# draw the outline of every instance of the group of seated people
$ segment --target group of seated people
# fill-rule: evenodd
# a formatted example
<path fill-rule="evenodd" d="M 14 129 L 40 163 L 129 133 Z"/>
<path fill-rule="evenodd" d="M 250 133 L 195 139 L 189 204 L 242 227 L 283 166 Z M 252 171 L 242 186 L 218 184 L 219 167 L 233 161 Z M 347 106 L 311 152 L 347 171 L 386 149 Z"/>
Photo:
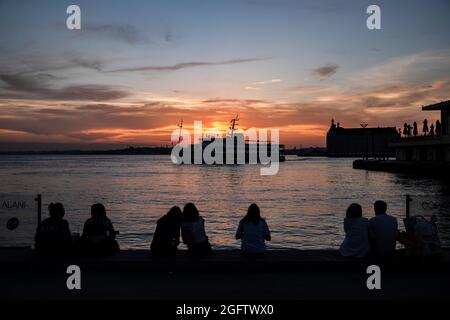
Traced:
<path fill-rule="evenodd" d="M 184 206 L 183 210 L 176 206 L 172 207 L 167 214 L 158 220 L 156 228 L 151 245 L 151 251 L 153 255 L 170 255 L 175 253 L 180 242 L 180 230 L 183 243 L 187 246 L 189 254 L 195 256 L 206 255 L 212 250 L 206 234 L 204 225 L 205 221 L 199 214 L 199 212 L 193 203 L 189 203 Z M 261 216 L 259 207 L 255 204 L 251 204 L 248 209 L 246 216 L 240 222 L 235 237 L 241 240 L 241 248 L 244 253 L 255 254 L 265 252 L 265 241 L 271 241 L 270 231 L 266 222 Z"/>
<path fill-rule="evenodd" d="M 82 235 L 79 239 L 73 239 L 68 222 L 64 219 L 65 209 L 61 203 L 51 203 L 48 208 L 50 217 L 42 221 L 36 232 L 35 241 L 35 247 L 39 252 L 53 254 L 61 254 L 69 252 L 78 252 L 92 254 L 112 253 L 119 250 L 119 245 L 115 239 L 116 233 L 111 220 L 107 217 L 105 207 L 100 203 L 91 206 L 91 217 L 85 222 Z M 151 253 L 157 256 L 174 255 L 180 242 L 180 234 L 184 244 L 186 244 L 189 254 L 193 256 L 208 255 L 212 248 L 205 231 L 205 221 L 193 203 L 187 203 L 182 210 L 177 206 L 172 207 L 169 212 L 158 220 L 151 245 Z M 240 222 L 235 237 L 241 240 L 243 252 L 251 254 L 261 253 L 265 251 L 265 241 L 270 241 L 271 237 L 269 229 L 265 219 L 261 218 L 259 207 L 255 204 L 251 204 L 246 215 Z"/>
<path fill-rule="evenodd" d="M 78 239 L 74 239 L 70 230 L 68 222 L 64 219 L 65 211 L 64 206 L 60 203 L 51 203 L 48 207 L 50 217 L 42 221 L 37 229 L 35 237 L 35 247 L 39 252 L 47 254 L 63 254 L 71 252 L 80 252 L 88 254 L 105 254 L 115 252 L 119 250 L 119 246 L 115 238 L 117 232 L 115 231 L 111 220 L 107 217 L 105 208 L 102 204 L 98 203 L 91 206 L 91 216 L 84 224 L 82 236 Z"/>
<path fill-rule="evenodd" d="M 62 203 L 50 203 L 49 208 L 49 218 L 43 220 L 38 228 L 35 238 L 35 249 L 45 253 L 64 253 L 71 250 L 90 254 L 112 253 L 119 250 L 119 246 L 115 238 L 116 232 L 111 221 L 107 216 L 105 208 L 102 204 L 98 203 L 91 206 L 91 217 L 85 222 L 82 235 L 79 239 L 73 239 L 68 223 L 64 218 L 65 211 Z M 387 204 L 383 201 L 378 201 L 374 203 L 375 216 L 369 219 L 362 217 L 362 209 L 361 205 L 354 203 L 348 207 L 344 221 L 345 238 L 339 250 L 343 257 L 366 257 L 369 253 L 377 255 L 390 255 L 395 251 L 398 232 L 398 226 L 397 219 L 387 214 Z M 193 203 L 187 203 L 182 210 L 177 206 L 172 207 L 165 215 L 158 220 L 151 245 L 151 253 L 156 256 L 165 256 L 175 254 L 180 243 L 180 235 L 183 242 L 187 247 L 189 255 L 196 256 L 208 255 L 211 251 L 211 245 L 205 231 L 205 221 Z M 243 253 L 252 254 L 262 253 L 266 250 L 265 241 L 271 241 L 270 231 L 265 219 L 261 218 L 260 208 L 254 203 L 249 206 L 246 216 L 240 220 L 235 236 L 236 240 L 241 240 L 241 249 Z"/>

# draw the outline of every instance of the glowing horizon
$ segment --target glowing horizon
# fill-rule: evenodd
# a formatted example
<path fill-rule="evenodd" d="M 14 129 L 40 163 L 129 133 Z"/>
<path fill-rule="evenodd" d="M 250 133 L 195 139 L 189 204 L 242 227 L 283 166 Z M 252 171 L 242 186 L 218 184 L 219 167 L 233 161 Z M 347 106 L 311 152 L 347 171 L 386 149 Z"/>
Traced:
<path fill-rule="evenodd" d="M 131 1 L 126 4 L 107 1 L 78 1 L 83 17 L 82 30 L 70 31 L 65 28 L 66 4 L 49 1 L 25 3 L 8 0 L 0 2 L 0 19 L 2 25 L 0 56 L 0 146 L 6 143 L 75 144 L 98 145 L 102 144 L 163 145 L 170 143 L 170 135 L 182 118 L 187 128 L 200 119 L 205 129 L 212 128 L 225 130 L 234 116 L 240 114 L 239 128 L 276 128 L 280 130 L 280 141 L 288 147 L 323 146 L 332 117 L 344 127 L 358 127 L 364 121 L 372 127 L 401 127 L 404 122 L 420 122 L 425 118 L 434 121 L 439 118 L 439 113 L 421 112 L 420 106 L 450 99 L 450 48 L 447 44 L 450 23 L 446 17 L 450 4 L 446 1 L 429 4 L 418 1 L 379 2 L 383 15 L 382 30 L 370 31 L 365 26 L 367 1 L 289 1 L 221 1 L 207 2 L 185 1 Z"/>

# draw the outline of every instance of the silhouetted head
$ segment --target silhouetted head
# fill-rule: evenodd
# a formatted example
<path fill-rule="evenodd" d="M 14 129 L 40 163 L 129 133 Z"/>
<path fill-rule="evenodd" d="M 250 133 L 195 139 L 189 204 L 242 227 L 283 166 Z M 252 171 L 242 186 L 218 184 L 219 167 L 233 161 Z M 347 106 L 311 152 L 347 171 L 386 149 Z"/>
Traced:
<path fill-rule="evenodd" d="M 95 219 L 101 218 L 105 218 L 106 216 L 106 210 L 103 204 L 99 203 L 98 203 L 91 205 L 91 217 Z"/>
<path fill-rule="evenodd" d="M 188 221 L 195 221 L 199 216 L 199 212 L 193 203 L 187 203 L 184 207 L 182 212 L 183 220 Z"/>
<path fill-rule="evenodd" d="M 362 217 L 362 206 L 356 203 L 352 203 L 348 208 L 346 212 L 346 218 L 352 219 L 354 218 L 358 218 Z"/>
<path fill-rule="evenodd" d="M 379 200 L 374 203 L 374 210 L 376 215 L 381 215 L 386 214 L 387 210 L 387 206 L 386 202 Z"/>
<path fill-rule="evenodd" d="M 177 206 L 174 206 L 168 211 L 167 216 L 169 220 L 175 223 L 180 224 L 183 218 L 181 209 Z"/>
<path fill-rule="evenodd" d="M 63 218 L 65 214 L 65 210 L 63 205 L 60 203 L 50 203 L 48 207 L 50 217 L 57 219 L 61 219 Z"/>
<path fill-rule="evenodd" d="M 243 222 L 246 223 L 252 222 L 252 223 L 256 224 L 260 221 L 264 219 L 262 219 L 260 213 L 260 209 L 257 204 L 253 203 L 249 206 L 246 216 L 243 218 Z"/>

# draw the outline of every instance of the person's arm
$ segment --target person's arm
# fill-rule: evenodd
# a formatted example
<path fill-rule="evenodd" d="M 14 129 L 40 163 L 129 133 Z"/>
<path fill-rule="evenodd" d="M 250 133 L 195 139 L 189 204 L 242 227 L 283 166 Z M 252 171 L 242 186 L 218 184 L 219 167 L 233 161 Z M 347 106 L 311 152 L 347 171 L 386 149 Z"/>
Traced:
<path fill-rule="evenodd" d="M 189 227 L 185 224 L 183 226 L 182 224 L 181 231 L 182 239 L 183 243 L 187 245 L 191 243 L 191 231 Z"/>
<path fill-rule="evenodd" d="M 346 218 L 344 218 L 344 231 L 346 235 L 350 230 L 350 224 L 348 219 Z"/>
<path fill-rule="evenodd" d="M 242 221 L 240 221 L 235 235 L 236 240 L 237 240 L 241 239 L 243 234 L 243 230 Z"/>
<path fill-rule="evenodd" d="M 64 220 L 64 234 L 67 240 L 71 241 L 72 240 L 72 236 L 69 225 L 68 221 Z"/>
<path fill-rule="evenodd" d="M 84 224 L 82 234 L 82 238 L 86 239 L 88 236 L 88 222 L 87 220 Z"/>
<path fill-rule="evenodd" d="M 369 245 L 371 248 L 371 250 L 376 247 L 375 236 L 373 229 L 373 225 L 371 225 L 371 221 L 369 219 L 368 231 L 368 235 Z"/>
<path fill-rule="evenodd" d="M 271 241 L 271 234 L 268 226 L 265 220 L 264 223 L 264 232 L 263 236 L 266 241 Z"/>
<path fill-rule="evenodd" d="M 116 233 L 113 225 L 110 219 L 108 219 L 107 222 L 107 226 L 108 234 L 111 239 L 115 239 L 116 235 Z"/>
<path fill-rule="evenodd" d="M 180 243 L 180 228 L 177 228 L 176 232 L 175 233 L 175 237 L 174 242 L 175 240 L 175 244 L 177 247 Z"/>

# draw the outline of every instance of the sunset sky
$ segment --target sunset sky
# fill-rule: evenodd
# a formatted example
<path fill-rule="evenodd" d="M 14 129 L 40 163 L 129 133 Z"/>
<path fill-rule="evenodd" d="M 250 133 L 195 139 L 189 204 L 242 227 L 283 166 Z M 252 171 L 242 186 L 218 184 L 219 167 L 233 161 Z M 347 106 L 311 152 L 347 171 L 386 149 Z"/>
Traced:
<path fill-rule="evenodd" d="M 372 126 L 401 126 L 406 121 L 436 120 L 440 114 L 420 112 L 420 106 L 450 98 L 450 0 L 420 1 L 300 1 L 279 0 L 137 1 L 40 1 L 0 0 L 0 146 L 19 142 L 39 146 L 57 143 L 86 145 L 92 148 L 104 144 L 163 145 L 169 143 L 171 133 L 182 117 L 187 128 L 193 125 L 194 120 L 202 120 L 205 128 L 225 129 L 230 119 L 237 113 L 241 119 L 240 128 L 279 128 L 281 141 L 288 146 L 323 146 L 331 118 L 335 118 L 343 127 L 359 126 L 362 121 Z M 82 30 L 66 30 L 66 7 L 71 4 L 80 5 L 82 13 Z M 382 11 L 382 30 L 367 30 L 366 25 L 366 8 L 371 4 L 378 4 Z"/>

